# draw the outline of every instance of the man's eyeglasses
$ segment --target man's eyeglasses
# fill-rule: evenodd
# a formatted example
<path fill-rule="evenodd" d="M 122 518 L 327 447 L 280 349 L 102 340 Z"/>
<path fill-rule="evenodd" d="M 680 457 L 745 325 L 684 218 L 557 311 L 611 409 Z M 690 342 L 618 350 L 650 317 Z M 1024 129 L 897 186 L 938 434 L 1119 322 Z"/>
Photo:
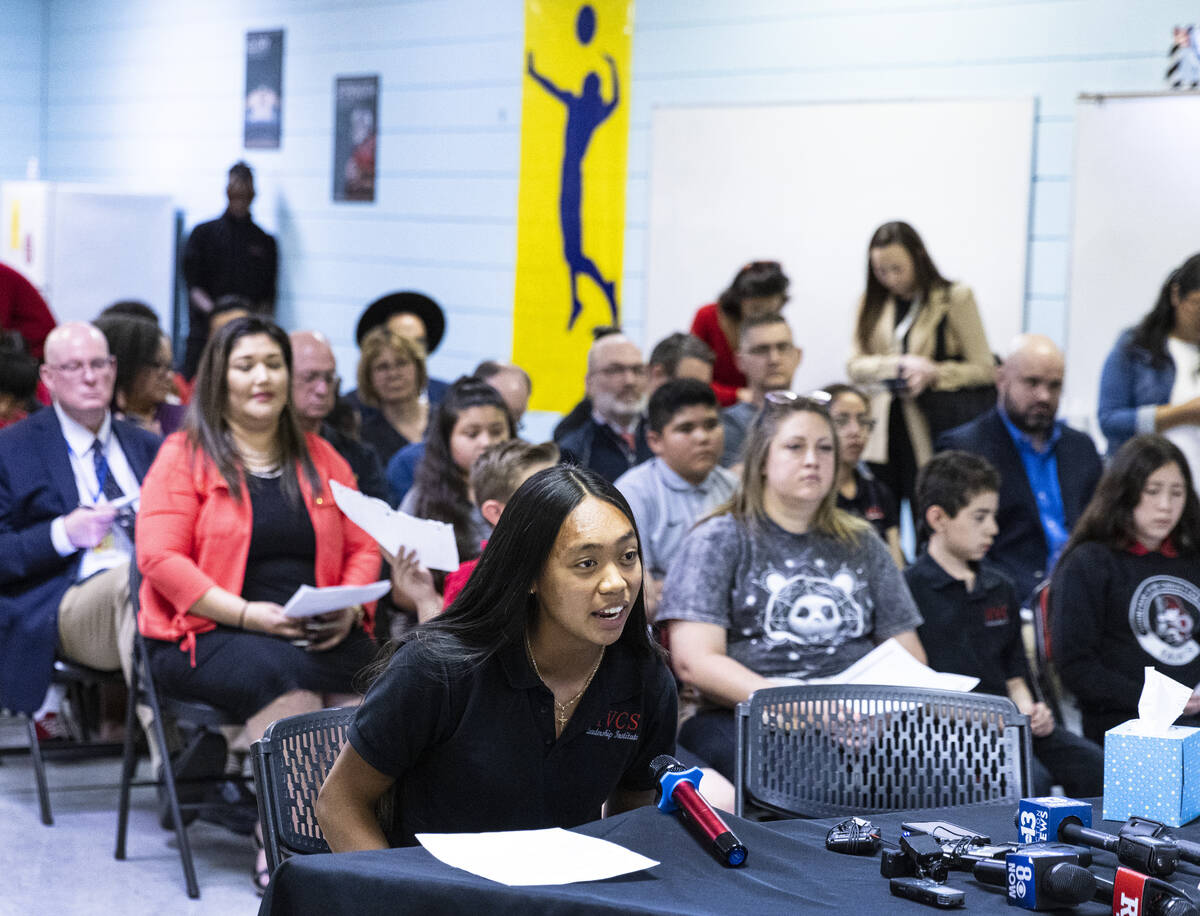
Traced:
<path fill-rule="evenodd" d="M 109 356 L 104 358 L 97 358 L 87 361 L 75 360 L 60 364 L 49 366 L 53 370 L 67 376 L 78 376 L 88 368 L 94 373 L 98 374 L 115 367 L 115 357 Z"/>
<path fill-rule="evenodd" d="M 340 377 L 336 372 L 328 371 L 323 372 L 319 371 L 310 371 L 299 376 L 299 380 L 302 386 L 313 386 L 319 381 L 323 381 L 331 388 L 336 388 L 340 383 Z M 375 370 L 391 371 L 394 367 L 397 369 L 402 367 L 375 365 Z"/>
<path fill-rule="evenodd" d="M 631 374 L 638 378 L 644 377 L 647 370 L 645 364 L 612 364 L 607 366 L 601 367 L 595 370 L 595 373 L 603 376 L 609 379 L 614 379 L 627 374 Z"/>

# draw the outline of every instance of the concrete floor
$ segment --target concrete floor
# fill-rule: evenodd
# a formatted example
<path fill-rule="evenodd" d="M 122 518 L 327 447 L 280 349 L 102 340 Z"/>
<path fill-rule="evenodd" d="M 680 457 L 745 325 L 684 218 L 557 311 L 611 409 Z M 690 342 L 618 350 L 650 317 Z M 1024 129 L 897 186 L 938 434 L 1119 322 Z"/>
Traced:
<path fill-rule="evenodd" d="M 0 902 L 0 916 L 70 916 L 74 914 L 217 914 L 239 916 L 257 913 L 259 899 L 252 886 L 251 871 L 254 855 L 250 839 L 198 820 L 189 829 L 201 896 L 196 902 L 188 898 L 173 832 L 159 828 L 154 788 L 133 789 L 126 861 L 114 860 L 120 759 L 47 762 L 47 775 L 55 826 L 41 825 L 32 766 L 27 755 L 0 755 Z M 0 748 L 26 747 L 24 722 L 0 714 Z M 145 778 L 150 764 L 143 758 L 138 775 Z"/>

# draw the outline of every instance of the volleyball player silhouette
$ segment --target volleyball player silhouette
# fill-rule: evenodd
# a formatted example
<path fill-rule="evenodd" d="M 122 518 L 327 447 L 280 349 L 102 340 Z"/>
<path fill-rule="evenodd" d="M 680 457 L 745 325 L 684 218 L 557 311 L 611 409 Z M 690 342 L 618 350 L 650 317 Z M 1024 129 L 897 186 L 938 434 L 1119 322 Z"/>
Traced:
<path fill-rule="evenodd" d="M 564 257 L 570 270 L 572 303 L 568 329 L 572 328 L 582 310 L 578 289 L 580 275 L 589 277 L 602 289 L 609 303 L 613 323 L 617 324 L 618 312 L 615 282 L 604 278 L 596 263 L 583 252 L 581 208 L 582 202 L 582 163 L 594 132 L 612 113 L 619 104 L 619 80 L 615 62 L 610 55 L 604 55 L 610 68 L 613 85 L 612 99 L 606 103 L 601 93 L 599 73 L 590 72 L 585 76 L 580 93 L 576 95 L 557 86 L 535 69 L 533 51 L 528 52 L 528 74 L 543 88 L 567 108 L 567 116 L 561 172 L 559 211 Z M 595 33 L 595 13 L 590 5 L 583 5 L 576 19 L 576 34 L 582 46 L 589 44 Z"/>

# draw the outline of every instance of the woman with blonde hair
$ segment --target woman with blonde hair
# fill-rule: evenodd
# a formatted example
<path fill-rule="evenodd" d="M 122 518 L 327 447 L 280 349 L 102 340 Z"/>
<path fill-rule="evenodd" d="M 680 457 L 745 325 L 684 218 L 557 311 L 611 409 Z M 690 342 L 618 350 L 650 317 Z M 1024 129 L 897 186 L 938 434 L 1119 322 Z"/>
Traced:
<path fill-rule="evenodd" d="M 360 435 L 362 440 L 374 448 L 385 468 L 393 455 L 406 445 L 422 440 L 429 418 L 429 403 L 420 396 L 428 381 L 423 351 L 415 341 L 381 326 L 370 331 L 363 339 L 357 373 L 358 396 L 362 403 L 378 410 L 369 412 L 363 418 Z"/>
<path fill-rule="evenodd" d="M 915 631 L 922 620 L 901 574 L 868 523 L 837 508 L 835 484 L 839 442 L 824 402 L 783 391 L 770 393 L 747 439 L 740 489 L 729 503 L 691 531 L 666 576 L 658 617 L 667 627 L 676 675 L 704 697 L 702 709 L 682 726 L 679 742 L 729 779 L 734 778 L 734 707 L 775 678 L 809 678 L 836 675 L 885 640 L 893 637 L 922 662 L 926 658 Z"/>

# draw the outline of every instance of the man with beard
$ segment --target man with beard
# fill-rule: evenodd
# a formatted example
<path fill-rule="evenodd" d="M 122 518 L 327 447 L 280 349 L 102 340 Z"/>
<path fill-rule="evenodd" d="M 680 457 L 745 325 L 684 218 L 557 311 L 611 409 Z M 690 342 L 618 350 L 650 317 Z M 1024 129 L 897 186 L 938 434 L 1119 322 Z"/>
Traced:
<path fill-rule="evenodd" d="M 645 436 L 644 413 L 648 371 L 639 348 L 623 333 L 613 333 L 596 340 L 589 351 L 585 390 L 592 403 L 592 414 L 590 420 L 556 441 L 563 453 L 563 460 L 591 468 L 612 482 L 632 467 L 653 457 Z"/>
<path fill-rule="evenodd" d="M 937 442 L 937 450 L 958 449 L 985 457 L 1002 475 L 996 519 L 999 532 L 987 556 L 1012 579 L 1023 602 L 1049 574 L 1061 550 L 1092 495 L 1103 469 L 1092 438 L 1056 420 L 1065 367 L 1063 354 L 1051 340 L 1041 335 L 1019 335 L 998 372 L 998 406 L 970 422 L 943 434 Z"/>

